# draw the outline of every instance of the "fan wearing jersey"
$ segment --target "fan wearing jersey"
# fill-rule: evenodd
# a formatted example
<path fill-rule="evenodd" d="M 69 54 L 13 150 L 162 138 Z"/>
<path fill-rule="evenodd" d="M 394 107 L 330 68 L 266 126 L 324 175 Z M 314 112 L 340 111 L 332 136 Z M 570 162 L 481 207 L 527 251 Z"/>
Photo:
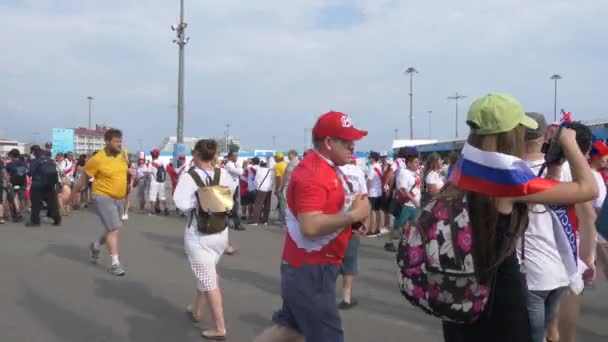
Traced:
<path fill-rule="evenodd" d="M 149 176 L 150 180 L 149 191 L 149 197 L 148 197 L 151 216 L 155 213 L 155 205 L 156 201 L 160 201 L 160 208 L 162 209 L 165 216 L 169 215 L 166 199 L 165 190 L 165 184 L 167 177 L 167 172 L 163 164 L 159 161 L 160 151 L 159 149 L 154 149 L 151 153 L 152 161 L 149 168 Z"/>
<path fill-rule="evenodd" d="M 368 193 L 371 208 L 369 234 L 372 235 L 380 233 L 381 221 L 381 215 L 380 211 L 382 202 L 382 167 L 379 162 L 380 158 L 380 153 L 371 151 L 369 155 L 370 164 L 367 170 L 367 187 L 369 190 L 369 195 Z"/>

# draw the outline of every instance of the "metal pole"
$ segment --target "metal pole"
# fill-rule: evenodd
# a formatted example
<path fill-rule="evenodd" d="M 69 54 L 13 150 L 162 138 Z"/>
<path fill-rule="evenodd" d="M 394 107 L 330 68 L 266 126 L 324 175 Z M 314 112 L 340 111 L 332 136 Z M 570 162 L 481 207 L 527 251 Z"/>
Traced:
<path fill-rule="evenodd" d="M 459 134 L 458 129 L 459 122 L 458 111 L 458 96 L 455 101 L 455 135 L 456 133 L 455 137 L 458 138 Z"/>
<path fill-rule="evenodd" d="M 226 142 L 225 140 L 226 148 L 226 153 L 230 152 L 229 151 L 229 147 L 230 131 L 230 124 L 226 124 Z"/>
<path fill-rule="evenodd" d="M 455 100 L 455 130 L 456 138 L 458 138 L 459 134 L 458 129 L 459 121 L 458 114 L 458 110 L 459 100 L 462 99 L 466 98 L 467 96 L 462 95 L 457 92 L 456 92 L 455 96 L 452 96 L 448 97 L 448 100 Z"/>
<path fill-rule="evenodd" d="M 177 27 L 172 26 L 172 29 L 176 31 L 177 37 L 174 41 L 174 43 L 178 44 L 179 51 L 178 74 L 178 88 L 177 119 L 177 144 L 183 144 L 184 118 L 184 50 L 189 38 L 185 38 L 185 30 L 187 25 L 184 21 L 184 0 L 180 0 L 180 21 Z"/>
<path fill-rule="evenodd" d="M 272 146 L 273 150 L 276 150 L 276 136 L 273 135 L 272 138 Z"/>
<path fill-rule="evenodd" d="M 429 136 L 429 140 L 432 136 L 432 118 L 431 120 L 432 115 L 432 111 L 428 110 L 430 111 L 426 111 L 428 112 L 429 134 L 428 132 Z"/>
<path fill-rule="evenodd" d="M 410 100 L 410 140 L 413 140 L 414 135 L 413 124 L 414 126 L 413 107 L 413 73 L 410 73 L 410 94 L 409 92 Z"/>
<path fill-rule="evenodd" d="M 397 140 L 398 140 L 398 129 L 394 129 L 394 139 Z"/>
<path fill-rule="evenodd" d="M 554 122 L 557 122 L 557 84 L 558 78 L 555 78 L 554 81 Z"/>
<path fill-rule="evenodd" d="M 91 127 L 91 119 L 92 105 L 92 101 L 94 98 L 90 96 L 87 97 L 89 103 L 88 104 L 88 128 L 90 131 Z"/>

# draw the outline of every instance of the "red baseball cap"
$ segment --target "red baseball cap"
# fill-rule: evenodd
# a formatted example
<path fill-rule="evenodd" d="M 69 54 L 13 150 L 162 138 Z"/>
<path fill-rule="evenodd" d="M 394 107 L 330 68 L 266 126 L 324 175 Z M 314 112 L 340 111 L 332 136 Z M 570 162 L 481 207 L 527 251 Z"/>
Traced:
<path fill-rule="evenodd" d="M 187 159 L 186 158 L 186 157 L 184 154 L 180 154 L 178 157 L 178 159 L 183 160 Z"/>
<path fill-rule="evenodd" d="M 156 155 L 160 154 L 161 150 L 160 152 L 160 149 L 156 148 L 151 151 L 152 154 L 156 154 Z"/>
<path fill-rule="evenodd" d="M 312 131 L 313 138 L 318 139 L 328 137 L 334 137 L 350 141 L 359 140 L 368 135 L 368 132 L 363 130 L 359 130 L 354 127 L 350 118 L 346 114 L 339 112 L 331 111 L 321 115 L 318 119 Z"/>

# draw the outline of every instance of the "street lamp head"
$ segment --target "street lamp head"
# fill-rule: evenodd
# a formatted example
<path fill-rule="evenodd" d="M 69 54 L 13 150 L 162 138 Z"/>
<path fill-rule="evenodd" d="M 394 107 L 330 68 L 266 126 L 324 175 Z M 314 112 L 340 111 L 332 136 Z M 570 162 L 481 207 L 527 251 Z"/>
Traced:
<path fill-rule="evenodd" d="M 551 76 L 550 79 L 554 80 L 558 80 L 562 78 L 559 74 L 555 74 Z"/>
<path fill-rule="evenodd" d="M 407 68 L 404 72 L 405 74 L 409 74 L 418 73 L 418 72 L 415 68 L 411 67 Z"/>
<path fill-rule="evenodd" d="M 91 96 L 88 96 L 87 99 L 89 100 L 93 100 L 95 99 Z"/>

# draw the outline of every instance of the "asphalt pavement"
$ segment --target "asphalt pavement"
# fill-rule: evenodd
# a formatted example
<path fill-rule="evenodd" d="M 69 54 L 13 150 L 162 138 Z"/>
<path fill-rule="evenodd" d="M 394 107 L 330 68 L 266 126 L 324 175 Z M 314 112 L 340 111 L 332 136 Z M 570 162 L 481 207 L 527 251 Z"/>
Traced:
<path fill-rule="evenodd" d="M 99 265 L 89 264 L 87 247 L 89 242 L 101 233 L 102 227 L 96 215 L 85 208 L 64 219 L 62 227 L 43 225 L 39 228 L 26 228 L 21 224 L 0 225 L 0 268 L 3 274 L 0 281 L 0 342 L 23 341 L 49 342 L 60 341 L 96 342 L 107 341 L 201 341 L 200 330 L 211 326 L 208 311 L 203 322 L 194 325 L 187 318 L 184 308 L 193 300 L 195 284 L 184 253 L 183 244 L 184 220 L 177 217 L 153 217 L 132 213 L 121 234 L 120 257 L 127 271 L 125 277 L 114 277 L 107 272 L 110 260 L 104 250 Z M 224 297 L 229 341 L 249 341 L 271 323 L 272 312 L 280 305 L 279 268 L 284 232 L 277 226 L 256 226 L 243 231 L 230 231 L 230 240 L 239 250 L 235 256 L 222 256 L 219 271 Z M 382 249 L 383 240 L 366 237 L 360 247 L 360 275 L 356 278 L 353 293 L 361 305 L 341 314 L 347 341 L 441 341 L 441 326 L 438 320 L 424 314 L 407 303 L 398 291 L 393 255 Z M 608 289 L 604 280 L 585 292 L 585 301 L 579 326 L 579 341 L 588 342 L 608 341 Z"/>

